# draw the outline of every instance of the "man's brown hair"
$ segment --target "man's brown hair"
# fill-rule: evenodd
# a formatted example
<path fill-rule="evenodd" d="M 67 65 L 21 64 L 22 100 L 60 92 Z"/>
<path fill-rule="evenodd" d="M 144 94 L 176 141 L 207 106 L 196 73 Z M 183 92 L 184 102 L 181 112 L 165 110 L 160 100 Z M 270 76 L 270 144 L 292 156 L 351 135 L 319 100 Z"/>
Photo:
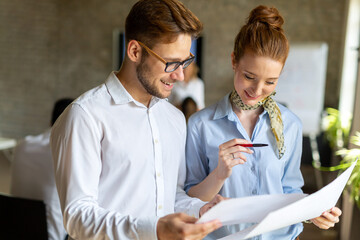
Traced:
<path fill-rule="evenodd" d="M 197 38 L 203 28 L 202 24 L 196 16 L 178 0 L 139 0 L 132 8 L 126 19 L 125 28 L 125 34 L 127 43 L 131 40 L 137 40 L 142 42 L 151 48 L 158 42 L 166 43 L 170 43 L 176 40 L 176 37 L 180 34 L 189 34 L 193 38 Z"/>

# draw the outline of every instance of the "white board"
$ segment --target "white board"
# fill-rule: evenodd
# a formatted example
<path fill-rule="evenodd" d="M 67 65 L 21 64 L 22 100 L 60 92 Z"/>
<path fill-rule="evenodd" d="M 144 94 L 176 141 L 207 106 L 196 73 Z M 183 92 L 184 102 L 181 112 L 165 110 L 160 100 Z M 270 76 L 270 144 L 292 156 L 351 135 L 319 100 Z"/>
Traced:
<path fill-rule="evenodd" d="M 320 133 L 320 127 L 321 115 L 324 105 L 326 74 L 328 50 L 328 45 L 325 43 L 307 43 L 305 44 L 291 44 L 288 58 L 286 62 L 282 73 L 280 76 L 276 91 L 277 93 L 274 98 L 278 102 L 283 103 L 300 118 L 303 124 L 303 134 L 306 135 Z"/>

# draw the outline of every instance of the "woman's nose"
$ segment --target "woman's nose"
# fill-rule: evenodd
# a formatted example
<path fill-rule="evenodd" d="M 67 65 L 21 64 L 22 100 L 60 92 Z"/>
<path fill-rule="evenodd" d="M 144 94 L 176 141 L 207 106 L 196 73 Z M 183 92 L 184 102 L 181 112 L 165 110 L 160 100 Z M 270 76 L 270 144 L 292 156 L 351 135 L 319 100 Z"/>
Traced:
<path fill-rule="evenodd" d="M 260 82 L 256 82 L 258 83 L 254 84 L 253 88 L 252 88 L 254 93 L 257 96 L 261 95 L 263 86 L 264 85 Z"/>

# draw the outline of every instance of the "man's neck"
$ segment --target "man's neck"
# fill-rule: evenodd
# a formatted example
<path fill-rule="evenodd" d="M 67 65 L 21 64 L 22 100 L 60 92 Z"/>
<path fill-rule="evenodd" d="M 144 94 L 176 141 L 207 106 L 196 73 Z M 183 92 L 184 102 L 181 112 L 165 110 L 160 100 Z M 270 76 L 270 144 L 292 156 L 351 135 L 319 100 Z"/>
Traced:
<path fill-rule="evenodd" d="M 122 67 L 116 74 L 116 76 L 128 93 L 137 101 L 143 104 L 148 107 L 149 107 L 150 102 L 152 97 L 149 93 L 148 94 L 141 84 L 138 79 L 136 75 L 136 70 L 130 71 L 128 67 L 124 66 L 122 66 Z"/>

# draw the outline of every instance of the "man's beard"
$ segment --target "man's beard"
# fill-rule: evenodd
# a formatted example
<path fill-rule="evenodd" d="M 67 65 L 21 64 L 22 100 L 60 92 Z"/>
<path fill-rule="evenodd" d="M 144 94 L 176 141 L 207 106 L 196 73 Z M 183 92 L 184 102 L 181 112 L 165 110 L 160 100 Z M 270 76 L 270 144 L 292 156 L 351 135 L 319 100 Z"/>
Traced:
<path fill-rule="evenodd" d="M 169 96 L 165 96 L 156 88 L 155 84 L 153 85 L 151 85 L 151 83 L 149 79 L 149 74 L 150 70 L 148 66 L 144 63 L 143 58 L 141 62 L 136 68 L 136 71 L 137 77 L 140 82 L 144 88 L 150 95 L 160 98 L 165 98 Z"/>

